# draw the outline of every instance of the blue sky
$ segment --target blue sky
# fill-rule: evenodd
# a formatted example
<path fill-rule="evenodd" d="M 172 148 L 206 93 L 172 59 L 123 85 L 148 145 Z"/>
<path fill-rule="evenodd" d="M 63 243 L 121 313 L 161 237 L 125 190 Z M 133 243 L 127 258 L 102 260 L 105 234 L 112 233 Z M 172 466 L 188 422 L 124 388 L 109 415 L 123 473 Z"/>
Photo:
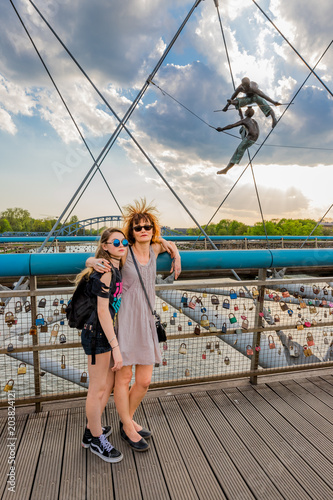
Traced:
<path fill-rule="evenodd" d="M 34 217 L 59 216 L 91 166 L 92 161 L 8 0 L 0 6 L 0 115 L 1 185 L 0 211 L 16 205 L 28 209 Z M 186 0 L 129 0 L 122 2 L 106 0 L 43 0 L 34 0 L 36 4 L 120 117 L 123 116 L 194 3 Z M 265 218 L 300 217 L 321 218 L 332 202 L 331 190 L 333 161 L 332 98 L 313 74 L 253 161 L 254 171 Z M 226 166 L 239 142 L 236 138 L 217 133 L 160 92 L 156 87 L 150 86 L 128 122 L 129 129 L 200 223 L 206 224 L 247 164 L 246 157 L 225 176 L 217 176 L 216 171 Z M 213 113 L 223 107 L 233 88 L 214 1 L 204 0 L 197 7 L 153 81 L 214 127 L 238 121 L 237 111 Z M 237 85 L 244 75 L 257 82 L 264 93 L 281 102 L 289 102 L 310 72 L 265 18 L 252 1 L 220 0 L 220 11 L 234 77 Z M 114 130 L 117 122 L 47 28 L 28 0 L 13 0 L 93 153 L 96 157 Z M 122 133 L 101 167 L 121 207 L 142 195 L 155 202 L 161 213 L 161 223 L 175 227 L 194 226 L 192 221 L 126 134 Z M 331 0 L 292 0 L 257 0 L 259 4 L 310 65 L 314 65 L 331 41 Z M 251 223 L 261 220 L 251 172 L 248 168 L 214 219 L 229 218 Z M 118 214 L 118 209 L 98 173 L 75 209 L 79 218 Z M 333 47 L 317 68 L 318 75 L 332 91 Z M 256 109 L 255 118 L 260 126 L 260 143 L 271 130 L 271 121 Z M 285 108 L 279 107 L 274 109 L 279 118 Z M 254 145 L 250 151 L 252 156 L 258 147 Z"/>

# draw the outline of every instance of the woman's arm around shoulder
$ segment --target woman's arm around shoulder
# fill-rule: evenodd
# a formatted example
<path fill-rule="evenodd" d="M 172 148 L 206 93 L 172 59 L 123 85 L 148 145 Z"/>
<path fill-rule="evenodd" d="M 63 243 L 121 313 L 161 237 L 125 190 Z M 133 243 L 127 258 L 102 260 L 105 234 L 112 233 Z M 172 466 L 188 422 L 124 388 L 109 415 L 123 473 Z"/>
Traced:
<path fill-rule="evenodd" d="M 170 273 L 171 272 L 175 271 L 175 279 L 177 279 L 181 272 L 181 258 L 177 247 L 175 243 L 161 238 L 160 239 L 159 243 L 154 243 L 152 246 L 155 253 L 156 257 L 161 253 L 168 252 L 173 260 Z"/>

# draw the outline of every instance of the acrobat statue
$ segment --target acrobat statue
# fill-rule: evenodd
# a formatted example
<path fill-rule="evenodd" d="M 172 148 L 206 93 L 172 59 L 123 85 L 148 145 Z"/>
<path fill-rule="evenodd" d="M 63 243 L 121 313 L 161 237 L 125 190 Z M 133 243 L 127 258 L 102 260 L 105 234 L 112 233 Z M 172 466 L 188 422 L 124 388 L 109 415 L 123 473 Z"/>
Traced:
<path fill-rule="evenodd" d="M 217 174 L 226 174 L 234 165 L 239 163 L 243 156 L 246 150 L 255 143 L 259 136 L 259 128 L 257 122 L 251 117 L 254 115 L 254 111 L 252 107 L 248 107 L 245 112 L 245 118 L 233 124 L 222 127 L 224 128 L 219 127 L 215 129 L 220 132 L 236 127 L 241 126 L 240 133 L 243 139 L 237 148 L 226 168 L 217 172 Z"/>
<path fill-rule="evenodd" d="M 268 101 L 276 106 L 280 106 L 280 102 L 274 101 L 260 90 L 257 83 L 249 80 L 251 79 L 244 77 L 241 82 L 241 83 L 236 89 L 231 98 L 227 100 L 227 105 L 223 109 L 223 111 L 227 111 L 230 104 L 234 104 L 237 110 L 242 107 L 246 106 L 253 103 L 257 103 L 261 110 L 265 115 L 266 117 L 270 115 L 272 118 L 272 128 L 274 128 L 277 122 L 274 111 L 268 104 L 266 101 Z M 239 93 L 245 93 L 247 97 L 236 98 Z"/>

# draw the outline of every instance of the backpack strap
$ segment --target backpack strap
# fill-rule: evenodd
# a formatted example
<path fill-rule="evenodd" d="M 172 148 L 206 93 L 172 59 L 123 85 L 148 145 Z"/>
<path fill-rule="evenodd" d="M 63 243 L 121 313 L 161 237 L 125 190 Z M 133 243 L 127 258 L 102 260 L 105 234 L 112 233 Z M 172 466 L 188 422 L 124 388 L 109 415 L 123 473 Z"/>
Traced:
<path fill-rule="evenodd" d="M 92 361 L 92 365 L 96 365 L 96 346 L 97 326 L 98 319 L 97 308 L 94 322 L 93 323 L 91 330 L 92 334 L 91 341 Z M 113 284 L 115 284 L 116 280 L 116 270 L 111 261 L 109 261 L 111 266 L 112 270 L 110 285 L 109 289 L 111 289 Z M 96 307 L 97 305 L 97 300 L 96 302 Z"/>

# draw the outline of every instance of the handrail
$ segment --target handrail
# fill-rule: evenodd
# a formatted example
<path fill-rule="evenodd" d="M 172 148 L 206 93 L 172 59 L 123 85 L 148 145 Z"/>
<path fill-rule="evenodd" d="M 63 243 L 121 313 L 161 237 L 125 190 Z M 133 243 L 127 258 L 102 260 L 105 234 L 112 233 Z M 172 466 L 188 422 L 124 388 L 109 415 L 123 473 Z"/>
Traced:
<path fill-rule="evenodd" d="M 333 265 L 333 249 L 261 249 L 257 250 L 250 250 L 194 251 L 181 251 L 182 267 L 183 271 L 194 271 L 228 269 L 244 269 L 308 267 L 325 267 Z M 86 259 L 94 253 L 62 253 L 60 254 L 8 254 L 0 255 L 0 277 L 56 275 L 76 274 L 84 268 Z M 171 262 L 170 256 L 166 253 L 159 256 L 157 260 L 157 269 L 160 273 L 169 271 Z"/>
<path fill-rule="evenodd" d="M 301 236 L 279 235 L 264 236 L 258 235 L 215 235 L 209 237 L 214 241 L 242 241 L 246 240 L 261 241 L 266 241 L 267 237 L 271 241 L 279 241 L 283 240 L 288 241 L 305 241 L 303 240 L 312 241 L 333 241 L 333 236 Z M 38 243 L 44 241 L 45 237 L 41 236 L 9 237 L 0 235 L 0 243 Z M 51 237 L 49 241 L 68 242 L 78 243 L 99 241 L 100 236 L 59 236 L 57 237 Z M 202 236 L 179 235 L 169 236 L 166 235 L 162 237 L 169 241 L 180 242 L 205 241 L 206 237 Z"/>

